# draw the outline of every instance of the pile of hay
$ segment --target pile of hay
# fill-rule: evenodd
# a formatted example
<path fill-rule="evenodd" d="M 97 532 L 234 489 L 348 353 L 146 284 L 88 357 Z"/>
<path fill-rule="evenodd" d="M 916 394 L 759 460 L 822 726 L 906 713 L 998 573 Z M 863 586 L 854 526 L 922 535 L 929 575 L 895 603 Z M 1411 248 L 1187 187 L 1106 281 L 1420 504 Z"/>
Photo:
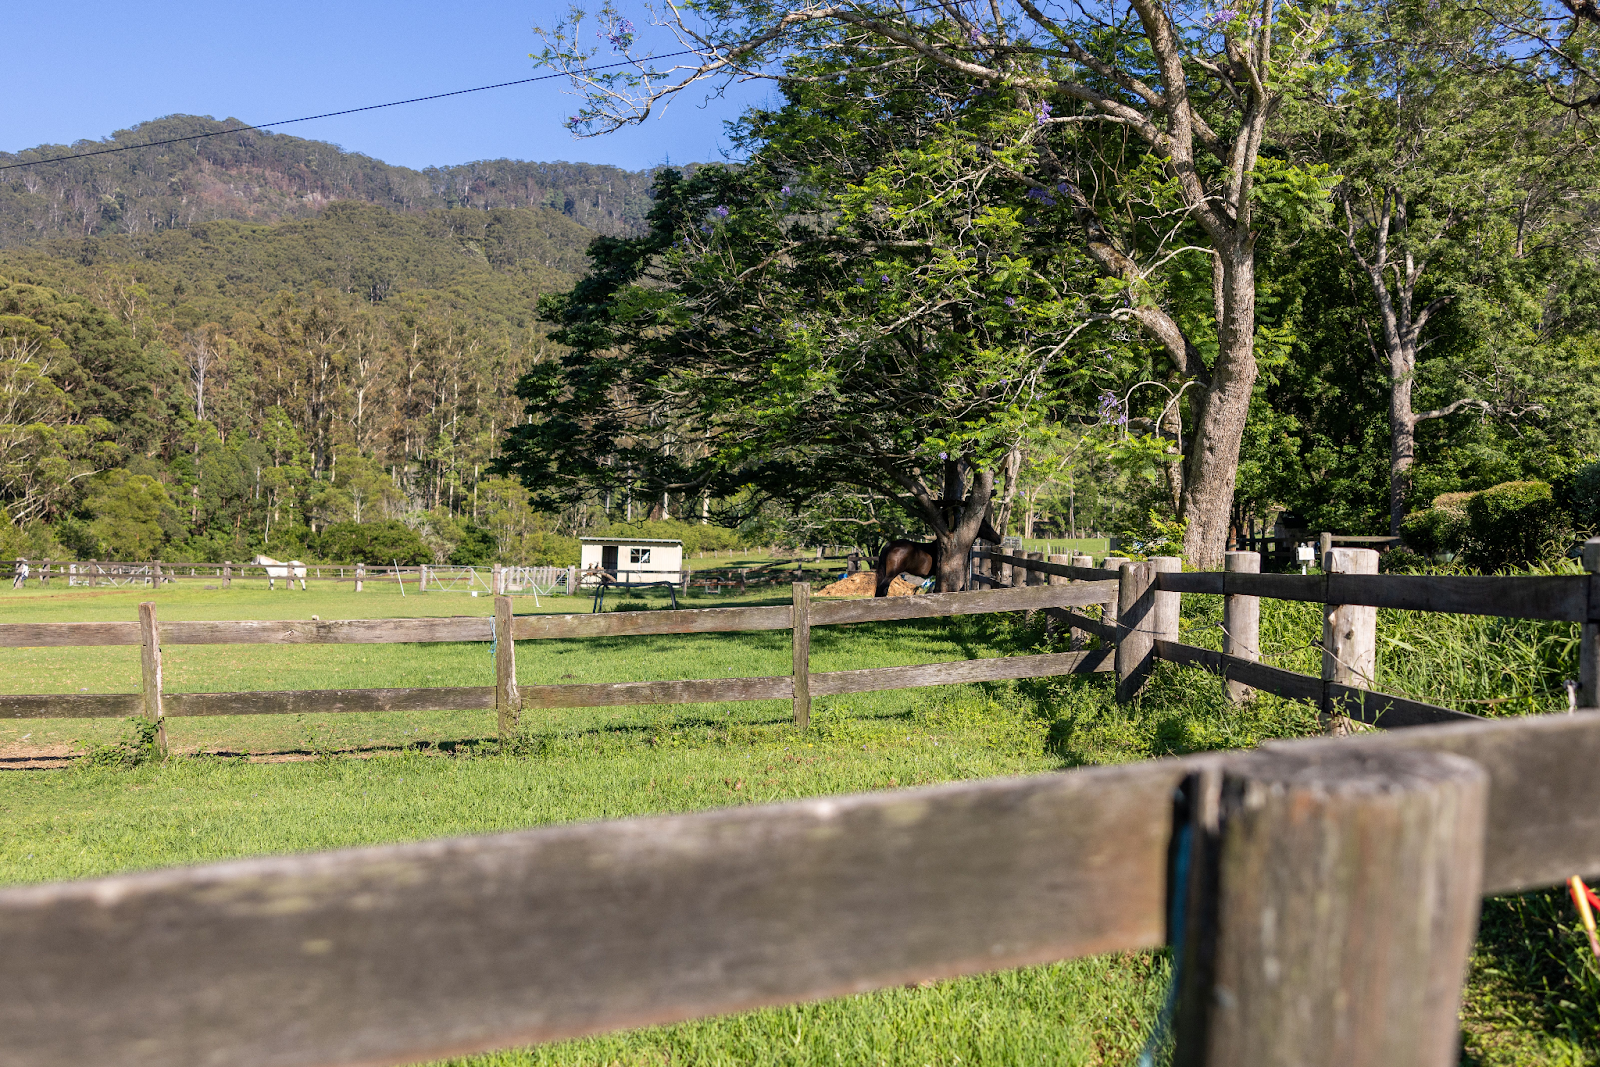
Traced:
<path fill-rule="evenodd" d="M 874 595 L 876 584 L 876 577 L 874 571 L 861 571 L 833 583 L 817 591 L 816 596 L 833 597 L 858 596 L 870 597 Z M 891 584 L 888 592 L 889 596 L 905 596 L 914 595 L 921 590 L 921 582 L 899 574 Z"/>

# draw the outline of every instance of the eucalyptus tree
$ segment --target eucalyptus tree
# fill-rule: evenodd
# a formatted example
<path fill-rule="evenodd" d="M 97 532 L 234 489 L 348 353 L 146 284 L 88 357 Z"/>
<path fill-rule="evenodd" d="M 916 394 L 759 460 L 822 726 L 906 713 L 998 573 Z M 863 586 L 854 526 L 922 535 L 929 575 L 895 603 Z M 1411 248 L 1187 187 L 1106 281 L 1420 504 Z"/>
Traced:
<path fill-rule="evenodd" d="M 1520 297 L 1486 295 L 1524 264 L 1534 290 L 1550 285 L 1548 254 L 1585 225 L 1583 205 L 1594 208 L 1592 142 L 1578 117 L 1542 92 L 1530 92 L 1520 70 L 1491 68 L 1499 47 L 1493 20 L 1480 8 L 1445 9 L 1416 0 L 1379 0 L 1346 8 L 1334 38 L 1345 68 L 1336 89 L 1286 111 L 1284 138 L 1303 156 L 1337 172 L 1335 227 L 1372 296 L 1372 314 L 1365 319 L 1365 346 L 1387 369 L 1389 388 L 1389 531 L 1397 535 L 1408 509 L 1419 424 L 1465 411 L 1514 418 L 1540 410 L 1515 374 L 1464 375 L 1447 371 L 1450 361 L 1418 362 L 1439 337 L 1430 327 L 1452 306 L 1486 299 L 1514 303 Z M 1503 328 L 1499 341 L 1503 362 L 1511 339 Z M 1431 406 L 1416 407 L 1419 384 Z"/>
<path fill-rule="evenodd" d="M 571 356 L 536 367 L 520 384 L 529 422 L 510 431 L 501 460 L 549 507 L 623 490 L 719 500 L 722 521 L 735 522 L 770 500 L 797 507 L 844 487 L 877 495 L 925 521 L 941 547 L 940 586 L 961 588 L 966 558 L 1007 457 L 1093 396 L 1097 332 L 1128 312 L 1098 292 L 1095 270 L 1049 212 L 1059 201 L 1023 176 L 1037 165 L 1039 122 L 1004 95 L 938 63 L 912 70 L 892 55 L 841 37 L 828 48 L 791 58 L 783 107 L 748 115 L 738 133 L 746 163 L 659 175 L 648 234 L 634 240 L 600 238 L 590 250 L 596 267 L 572 292 L 542 304 Z"/>
<path fill-rule="evenodd" d="M 1286 92 L 1323 73 L 1315 52 L 1333 15 L 1329 3 L 1252 0 L 1209 9 L 1153 0 L 1062 7 L 1023 0 L 987 4 L 942 0 L 920 5 L 753 0 L 707 0 L 673 8 L 664 23 L 695 58 L 673 65 L 650 61 L 631 25 L 609 5 L 596 15 L 601 37 L 634 62 L 598 70 L 584 15 L 578 13 L 546 33 L 542 62 L 570 74 L 587 98 L 568 123 L 579 134 L 602 133 L 639 120 L 683 90 L 751 77 L 795 78 L 782 60 L 829 46 L 841 36 L 879 52 L 878 67 L 910 86 L 938 71 L 971 80 L 1029 122 L 1062 136 L 1040 138 L 1035 153 L 1008 165 L 1007 178 L 1062 206 L 1070 216 L 1073 242 L 1168 361 L 1191 426 L 1177 494 L 1188 556 L 1199 566 L 1218 566 L 1225 547 L 1240 445 L 1256 375 L 1256 237 L 1261 226 L 1263 185 L 1299 198 L 1322 196 L 1319 183 L 1261 156 L 1269 120 Z M 1209 265 L 1209 293 L 1184 305 L 1184 277 L 1192 260 Z"/>

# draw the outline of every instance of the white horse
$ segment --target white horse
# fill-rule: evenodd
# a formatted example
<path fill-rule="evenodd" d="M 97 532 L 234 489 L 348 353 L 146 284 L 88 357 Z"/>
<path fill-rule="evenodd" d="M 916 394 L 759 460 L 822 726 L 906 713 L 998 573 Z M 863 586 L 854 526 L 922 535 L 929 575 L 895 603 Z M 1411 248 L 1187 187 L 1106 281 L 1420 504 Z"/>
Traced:
<path fill-rule="evenodd" d="M 295 579 L 299 578 L 302 590 L 306 590 L 306 567 L 301 561 L 293 560 L 284 562 L 259 554 L 251 561 L 254 565 L 263 566 L 269 579 L 269 591 L 275 590 L 275 579 L 285 579 L 287 587 L 292 588 Z"/>

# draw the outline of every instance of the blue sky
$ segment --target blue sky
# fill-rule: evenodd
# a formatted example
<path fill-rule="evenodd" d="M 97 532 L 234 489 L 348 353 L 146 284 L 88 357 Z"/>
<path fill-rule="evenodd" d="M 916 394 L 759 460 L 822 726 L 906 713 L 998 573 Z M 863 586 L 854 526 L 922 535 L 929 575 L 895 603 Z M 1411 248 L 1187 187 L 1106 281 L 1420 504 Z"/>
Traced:
<path fill-rule="evenodd" d="M 528 54 L 540 47 L 531 27 L 553 24 L 568 4 L 547 0 L 430 5 L 410 0 L 325 0 L 259 4 L 172 2 L 133 4 L 82 0 L 71 3 L 8 3 L 4 24 L 10 43 L 0 77 L 0 151 L 100 138 L 148 119 L 180 112 L 259 123 L 537 75 Z M 595 139 L 575 140 L 559 123 L 574 105 L 560 80 L 346 117 L 277 127 L 279 132 L 331 142 L 394 164 L 419 167 L 499 157 L 608 163 L 635 169 L 667 161 L 683 163 L 721 158 L 723 124 L 740 106 L 767 97 L 768 88 L 745 87 L 732 100 L 704 102 L 705 93 L 687 96 L 644 125 Z"/>

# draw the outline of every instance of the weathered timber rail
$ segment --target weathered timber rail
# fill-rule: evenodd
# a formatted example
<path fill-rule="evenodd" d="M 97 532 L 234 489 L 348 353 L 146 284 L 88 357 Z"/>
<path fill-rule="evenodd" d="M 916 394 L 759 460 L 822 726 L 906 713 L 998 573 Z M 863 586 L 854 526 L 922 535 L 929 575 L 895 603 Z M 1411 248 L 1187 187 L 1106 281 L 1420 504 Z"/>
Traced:
<path fill-rule="evenodd" d="M 1 1063 L 9 1067 L 65 1067 L 100 1061 L 132 1067 L 282 1067 L 410 1062 L 1099 953 L 1153 948 L 1167 941 L 1175 841 L 1193 840 L 1178 1040 L 1180 1062 L 1219 1065 L 1454 1064 L 1457 1007 L 1479 896 L 1557 884 L 1574 872 L 1600 872 L 1600 808 L 1583 803 L 1600 751 L 1600 711 L 1268 745 L 1266 749 L 772 805 L 245 861 L 0 890 Z M 1254 940 L 1269 912 L 1281 934 L 1269 945 Z M 1267 958 L 1278 962 L 1271 983 L 1259 982 Z"/>
<path fill-rule="evenodd" d="M 1320 575 L 1261 574 L 1256 553 L 1230 552 L 1228 570 L 1183 573 L 1173 558 L 1134 563 L 1113 558 L 1106 563 L 1117 568 L 1120 623 L 1108 602 L 1104 621 L 1061 609 L 1049 610 L 1052 620 L 1115 644 L 1122 653 L 1118 670 L 1125 691 L 1135 691 L 1155 660 L 1165 660 L 1222 675 L 1237 700 L 1255 689 L 1316 704 L 1328 720 L 1343 718 L 1383 727 L 1404 727 L 1477 720 L 1479 716 L 1400 696 L 1375 692 L 1375 608 L 1580 622 L 1580 695 L 1584 706 L 1600 705 L 1600 539 L 1586 544 L 1583 557 L 1586 574 L 1543 576 L 1421 576 L 1376 574 L 1376 552 L 1361 549 L 1328 548 Z M 1264 597 L 1324 605 L 1324 669 L 1320 678 L 1259 663 L 1258 600 Z M 977 551 L 973 560 L 990 565 L 990 573 L 974 575 L 990 586 L 1031 580 L 1104 582 L 1108 570 L 1050 562 L 993 551 Z M 1221 595 L 1226 599 L 1225 640 L 1240 647 L 1217 652 L 1178 642 L 1178 597 L 1183 594 Z"/>
<path fill-rule="evenodd" d="M 1097 584 L 851 601 L 811 602 L 808 584 L 795 583 L 792 605 L 592 614 L 513 616 L 509 598 L 495 597 L 495 616 L 325 621 L 157 621 L 154 603 L 141 606 L 141 622 L 0 624 L 0 647 L 141 645 L 144 686 L 140 694 L 0 694 L 0 718 L 115 717 L 142 714 L 154 721 L 186 716 L 496 709 L 502 734 L 515 729 L 522 707 L 546 708 L 768 700 L 792 700 L 797 723 L 808 722 L 810 697 L 902 688 L 1109 671 L 1113 658 L 1103 651 L 1044 654 L 811 674 L 809 667 L 809 627 L 1021 610 L 1058 609 L 1100 602 L 1115 582 Z M 494 685 L 470 687 L 198 693 L 166 693 L 161 684 L 162 645 L 490 642 L 507 633 L 513 640 L 497 642 Z M 785 676 L 583 684 L 518 685 L 513 642 L 524 640 L 778 630 L 794 631 L 794 672 Z"/>

